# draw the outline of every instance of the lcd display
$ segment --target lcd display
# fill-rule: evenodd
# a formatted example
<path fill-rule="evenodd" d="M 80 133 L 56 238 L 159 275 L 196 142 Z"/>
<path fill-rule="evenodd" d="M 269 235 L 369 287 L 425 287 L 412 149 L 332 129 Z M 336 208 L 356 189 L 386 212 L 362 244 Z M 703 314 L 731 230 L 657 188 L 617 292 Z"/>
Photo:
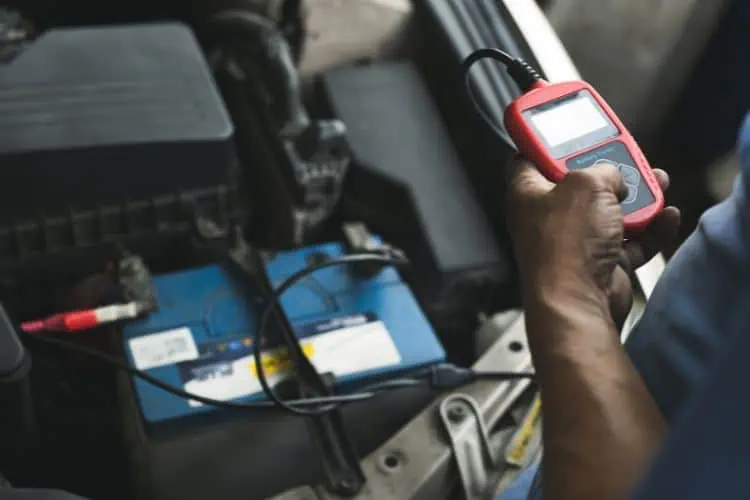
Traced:
<path fill-rule="evenodd" d="M 604 141 L 618 136 L 619 131 L 588 91 L 583 90 L 546 104 L 532 108 L 524 112 L 525 117 L 536 133 L 544 143 L 551 155 L 556 158 L 562 158 L 599 144 Z"/>
<path fill-rule="evenodd" d="M 549 146 L 554 147 L 579 138 L 609 126 L 609 122 L 591 100 L 585 97 L 579 97 L 573 100 L 564 103 L 545 111 L 536 114 L 531 117 L 532 122 Z"/>

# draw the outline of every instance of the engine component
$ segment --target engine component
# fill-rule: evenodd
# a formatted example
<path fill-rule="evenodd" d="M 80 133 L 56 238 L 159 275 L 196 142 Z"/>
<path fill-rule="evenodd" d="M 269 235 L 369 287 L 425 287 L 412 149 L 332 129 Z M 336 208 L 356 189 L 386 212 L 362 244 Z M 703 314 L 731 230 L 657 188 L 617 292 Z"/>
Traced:
<path fill-rule="evenodd" d="M 473 494 L 458 498 L 494 498 L 491 490 L 502 491 L 523 471 L 520 463 L 525 465 L 537 459 L 540 452 L 540 428 L 535 418 L 528 419 L 536 407 L 534 386 L 527 380 L 507 383 L 476 383 L 437 399 L 361 462 L 368 479 L 366 487 L 358 494 L 348 497 L 357 500 L 383 499 L 414 500 L 440 500 L 457 498 L 455 486 L 471 487 Z M 500 369 L 510 371 L 525 370 L 531 367 L 531 357 L 527 349 L 513 350 L 510 345 L 525 345 L 526 337 L 523 318 L 519 318 L 472 367 L 478 372 Z M 342 498 L 317 485 L 295 488 L 268 500 L 337 500 Z M 525 438 L 521 447 L 516 446 L 518 437 Z M 510 450 L 516 454 L 509 459 Z"/>
<path fill-rule="evenodd" d="M 144 306 L 147 311 L 155 310 L 158 306 L 158 299 L 153 282 L 152 274 L 140 256 L 130 254 L 126 252 L 122 257 L 118 263 L 117 270 L 117 277 L 121 295 L 123 300 L 135 302 Z"/>
<path fill-rule="evenodd" d="M 48 271 L 38 262 L 20 262 L 72 250 L 76 251 L 108 242 L 117 242 L 133 248 L 128 242 L 160 241 L 191 230 L 195 212 L 206 213 L 223 224 L 231 217 L 237 161 L 232 141 L 233 127 L 194 37 L 186 27 L 176 24 L 156 24 L 139 26 L 53 30 L 45 33 L 0 72 L 0 108 L 3 132 L 0 136 L 0 162 L 5 180 L 0 187 L 0 268 L 19 270 L 19 262 L 41 274 Z"/>
<path fill-rule="evenodd" d="M 306 420 L 276 412 L 240 413 L 193 404 L 127 377 L 123 379 L 121 400 L 141 498 L 179 499 L 186 500 L 205 498 L 208 493 L 224 499 L 259 499 L 319 475 L 319 461 L 307 434 Z M 439 363 L 446 355 L 409 289 L 393 268 L 387 267 L 374 277 L 363 277 L 345 266 L 321 270 L 281 297 L 282 308 L 302 342 L 303 349 L 321 373 L 331 373 L 340 387 L 353 386 Z M 123 345 L 131 363 L 168 382 L 204 396 L 225 399 L 251 400 L 259 397 L 260 386 L 254 373 L 251 334 L 258 321 L 260 298 L 247 296 L 246 289 L 217 265 L 154 278 L 161 307 L 156 314 L 124 327 Z M 344 407 L 341 411 L 359 447 L 372 448 L 429 399 L 429 390 L 383 395 L 375 401 Z M 274 286 L 311 264 L 347 255 L 344 244 L 328 244 L 278 254 L 267 261 L 267 275 Z M 263 357 L 264 370 L 272 384 L 278 384 L 289 364 L 283 351 L 270 341 Z M 388 415 L 375 425 L 364 416 L 374 410 Z M 178 471 L 200 467 L 201 474 L 188 477 Z M 275 387 L 283 393 L 285 383 Z"/>
<path fill-rule="evenodd" d="M 408 288 L 393 268 L 387 268 L 375 277 L 363 278 L 346 268 L 320 270 L 281 298 L 282 307 L 302 343 L 302 348 L 320 372 L 334 374 L 338 385 L 345 386 L 392 376 L 442 361 L 445 355 L 432 329 Z M 160 310 L 146 319 L 127 325 L 124 329 L 125 350 L 132 365 L 194 394 L 217 399 L 254 399 L 262 394 L 252 358 L 254 346 L 250 335 L 257 324 L 257 298 L 246 297 L 221 267 L 212 266 L 155 278 L 155 286 L 162 305 Z M 134 385 L 145 421 L 158 431 L 159 424 L 173 423 L 176 419 L 219 411 L 168 394 L 136 379 Z M 346 253 L 341 245 L 332 244 L 278 254 L 266 264 L 271 283 L 279 283 L 314 260 L 336 258 Z M 264 370 L 272 386 L 282 380 L 290 365 L 286 351 L 270 341 L 263 355 Z"/>
<path fill-rule="evenodd" d="M 544 71 L 549 81 L 566 81 L 570 74 L 552 70 L 572 64 L 534 1 L 492 0 L 478 0 L 467 2 L 460 0 L 427 0 L 415 4 L 418 21 L 427 38 L 419 57 L 426 81 L 445 119 L 449 134 L 457 146 L 467 172 L 482 207 L 499 233 L 505 233 L 504 213 L 506 205 L 505 193 L 506 175 L 503 167 L 516 151 L 508 145 L 496 139 L 495 128 L 503 128 L 503 113 L 506 106 L 520 94 L 518 87 L 500 65 L 486 61 L 475 66 L 470 73 L 471 96 L 466 94 L 459 66 L 469 54 L 483 47 L 497 47 L 510 54 L 528 61 Z M 475 114 L 471 95 L 497 127 L 490 128 Z M 546 60 L 553 59 L 552 63 L 542 64 L 537 54 L 542 54 Z M 539 44 L 544 49 L 539 52 L 531 51 Z"/>
<path fill-rule="evenodd" d="M 24 460 L 31 456 L 30 451 L 34 451 L 38 442 L 38 434 L 28 378 L 31 360 L 3 306 L 0 304 L 0 471 L 11 477 L 18 472 L 19 466 L 29 466 Z"/>
<path fill-rule="evenodd" d="M 26 20 L 22 16 L 18 11 L 0 7 L 0 62 L 7 63 L 17 56 L 26 46 L 33 36 L 35 31 L 32 25 Z"/>
<path fill-rule="evenodd" d="M 245 163 L 252 165 L 256 201 L 270 215 L 264 218 L 267 243 L 274 246 L 301 245 L 308 235 L 330 216 L 340 197 L 343 180 L 349 164 L 349 149 L 344 125 L 339 120 L 311 120 L 302 102 L 301 85 L 288 45 L 282 34 L 263 18 L 241 10 L 222 11 L 214 17 L 206 35 L 217 50 L 214 59 L 217 76 L 237 127 L 241 156 Z"/>
<path fill-rule="evenodd" d="M 321 85 L 333 115 L 343 120 L 349 131 L 349 140 L 354 156 L 343 197 L 345 215 L 361 220 L 405 250 L 414 263 L 418 293 L 433 311 L 446 312 L 481 307 L 507 292 L 511 281 L 511 267 L 509 259 L 498 245 L 489 222 L 481 210 L 437 110 L 415 67 L 408 63 L 398 62 L 336 70 L 324 75 Z"/>

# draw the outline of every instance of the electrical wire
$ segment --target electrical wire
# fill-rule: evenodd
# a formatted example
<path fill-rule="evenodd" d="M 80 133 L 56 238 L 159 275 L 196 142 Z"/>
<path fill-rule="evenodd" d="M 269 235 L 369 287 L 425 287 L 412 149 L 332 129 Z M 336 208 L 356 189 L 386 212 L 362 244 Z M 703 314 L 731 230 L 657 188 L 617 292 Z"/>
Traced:
<path fill-rule="evenodd" d="M 320 270 L 328 268 L 367 262 L 375 262 L 390 265 L 402 265 L 408 262 L 404 256 L 396 253 L 390 254 L 370 253 L 350 255 L 317 263 L 295 273 L 285 280 L 281 284 L 271 295 L 261 317 L 258 328 L 254 332 L 254 345 L 261 346 L 265 330 L 272 312 L 278 304 L 282 295 L 299 281 Z M 292 402 L 287 402 L 280 398 L 268 382 L 262 363 L 262 353 L 260 349 L 255 349 L 253 353 L 256 365 L 256 370 L 261 387 L 268 398 L 281 408 L 290 413 L 302 416 L 314 416 L 324 414 L 335 409 L 336 405 L 307 409 L 298 407 Z M 291 349 L 298 349 L 298 346 L 287 346 Z"/>
<path fill-rule="evenodd" d="M 505 129 L 498 124 L 489 115 L 479 103 L 471 83 L 470 79 L 467 74 L 466 83 L 466 88 L 467 94 L 471 102 L 477 113 L 482 119 L 501 140 L 509 146 L 512 150 L 517 151 L 517 149 L 513 141 Z"/>
<path fill-rule="evenodd" d="M 339 405 L 367 401 L 385 392 L 422 386 L 438 390 L 451 390 L 478 380 L 510 381 L 535 378 L 535 374 L 530 372 L 476 372 L 470 369 L 462 368 L 447 364 L 442 364 L 418 372 L 411 378 L 393 379 L 360 387 L 353 394 L 313 398 L 306 398 L 286 401 L 286 404 L 301 406 Z M 166 392 L 186 400 L 196 401 L 206 405 L 224 409 L 247 410 L 279 409 L 279 406 L 273 401 L 257 401 L 242 403 L 231 401 L 218 400 L 202 396 L 183 390 L 164 382 L 144 371 L 133 367 L 115 357 L 91 348 L 53 337 L 38 335 L 27 335 L 28 338 L 71 352 L 88 356 L 142 380 Z"/>
<path fill-rule="evenodd" d="M 169 384 L 150 374 L 101 351 L 50 336 L 26 334 L 30 339 L 72 352 L 83 354 L 131 375 L 169 393 L 181 398 L 220 408 L 239 410 L 282 409 L 298 416 L 318 416 L 334 410 L 341 405 L 369 400 L 387 391 L 424 386 L 439 390 L 450 390 L 480 380 L 510 381 L 535 378 L 532 372 L 480 372 L 447 364 L 436 365 L 416 372 L 414 377 L 388 380 L 364 386 L 352 394 L 293 399 L 286 401 L 280 398 L 268 382 L 262 363 L 262 349 L 256 348 L 253 353 L 259 382 L 269 401 L 240 402 L 214 399 L 189 392 Z M 388 254 L 356 254 L 321 262 L 298 271 L 285 280 L 268 298 L 258 327 L 253 336 L 254 346 L 260 346 L 270 317 L 279 303 L 281 296 L 293 286 L 314 273 L 325 268 L 369 262 L 377 262 L 387 265 L 404 265 L 408 260 L 397 250 Z M 299 349 L 299 344 L 289 347 Z"/>
<path fill-rule="evenodd" d="M 289 405 L 302 406 L 339 405 L 367 401 L 385 392 L 422 386 L 438 390 L 450 390 L 478 380 L 510 381 L 534 378 L 535 374 L 528 372 L 479 372 L 446 364 L 429 368 L 417 373 L 413 378 L 392 379 L 358 388 L 354 393 L 346 395 L 299 399 L 286 401 Z M 140 379 L 164 391 L 186 400 L 196 401 L 206 405 L 225 409 L 244 410 L 278 409 L 278 405 L 273 401 L 257 401 L 242 403 L 231 401 L 218 400 L 198 395 L 178 388 L 167 383 L 112 356 L 95 349 L 52 337 L 39 335 L 26 335 L 32 339 L 71 352 L 85 355 Z"/>
<path fill-rule="evenodd" d="M 529 91 L 534 85 L 542 79 L 540 74 L 530 65 L 526 62 L 516 58 L 497 48 L 483 48 L 473 52 L 461 63 L 461 71 L 465 81 L 468 96 L 477 113 L 496 135 L 512 149 L 516 150 L 515 144 L 503 127 L 496 123 L 483 108 L 478 101 L 471 85 L 470 70 L 477 62 L 487 59 L 491 59 L 502 63 L 507 69 L 508 73 L 524 93 Z"/>
<path fill-rule="evenodd" d="M 262 344 L 263 335 L 271 313 L 277 305 L 282 295 L 295 284 L 322 269 L 338 266 L 369 262 L 379 263 L 398 266 L 407 264 L 408 260 L 399 251 L 391 250 L 390 254 L 377 253 L 367 254 L 368 253 L 350 255 L 322 262 L 300 270 L 282 282 L 269 298 L 258 327 L 254 334 L 254 345 L 258 346 Z M 478 380 L 515 380 L 533 378 L 534 373 L 496 372 L 476 372 L 470 369 L 459 368 L 452 365 L 443 364 L 428 368 L 421 374 L 429 377 L 430 387 L 440 389 L 448 389 L 460 386 Z M 336 406 L 327 406 L 315 408 L 299 408 L 294 402 L 285 401 L 278 396 L 268 382 L 262 363 L 262 354 L 260 349 L 255 349 L 253 354 L 255 360 L 258 379 L 267 397 L 287 412 L 302 416 L 314 416 L 323 414 L 333 410 Z"/>
<path fill-rule="evenodd" d="M 180 389 L 161 380 L 140 369 L 135 368 L 113 356 L 97 350 L 68 341 L 61 340 L 53 337 L 40 335 L 27 335 L 34 340 L 73 352 L 86 355 L 99 361 L 125 372 L 167 392 L 186 400 L 192 400 L 206 405 L 229 409 L 272 409 L 278 407 L 273 401 L 256 401 L 244 403 L 219 400 L 202 396 Z M 357 402 L 371 399 L 378 394 L 378 386 L 373 385 L 368 392 L 363 392 L 346 395 L 331 396 L 319 398 L 307 398 L 294 400 L 289 403 L 301 406 L 316 406 Z M 385 385 L 385 389 L 402 388 L 396 385 L 392 387 Z"/>
<path fill-rule="evenodd" d="M 481 93 L 487 114 L 491 116 L 502 117 L 504 107 L 514 99 L 513 91 L 513 82 L 503 72 L 496 70 L 499 69 L 488 64 L 479 70 L 474 72 L 473 84 L 478 85 L 483 83 L 486 90 Z M 459 21 L 464 35 L 468 40 L 471 47 L 476 48 L 495 45 L 493 38 L 487 31 L 487 19 L 475 12 L 476 0 L 469 2 L 459 0 L 448 2 L 453 11 L 455 18 Z"/>

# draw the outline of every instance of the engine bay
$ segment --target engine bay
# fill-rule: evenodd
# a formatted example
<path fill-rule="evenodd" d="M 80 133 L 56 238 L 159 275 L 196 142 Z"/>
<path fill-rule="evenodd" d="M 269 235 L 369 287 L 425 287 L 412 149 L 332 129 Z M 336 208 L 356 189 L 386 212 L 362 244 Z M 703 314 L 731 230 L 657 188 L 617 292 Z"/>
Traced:
<path fill-rule="evenodd" d="M 298 68 L 307 46 L 309 5 L 300 1 L 207 1 L 110 4 L 38 0 L 0 9 L 0 169 L 0 344 L 10 342 L 0 389 L 7 401 L 1 423 L 0 472 L 15 487 L 65 490 L 91 499 L 265 499 L 302 484 L 317 484 L 334 477 L 345 491 L 348 479 L 325 467 L 370 453 L 438 395 L 441 384 L 417 384 L 418 377 L 460 373 L 482 354 L 478 332 L 485 318 L 519 306 L 514 264 L 503 226 L 503 165 L 512 154 L 472 114 L 457 71 L 460 59 L 438 10 L 423 6 L 409 9 L 410 38 L 393 54 L 301 74 Z M 340 457 L 321 457 L 321 442 L 332 434 L 347 437 Z M 489 81 L 511 98 L 519 90 L 489 74 Z M 520 43 L 509 50 L 529 51 Z"/>

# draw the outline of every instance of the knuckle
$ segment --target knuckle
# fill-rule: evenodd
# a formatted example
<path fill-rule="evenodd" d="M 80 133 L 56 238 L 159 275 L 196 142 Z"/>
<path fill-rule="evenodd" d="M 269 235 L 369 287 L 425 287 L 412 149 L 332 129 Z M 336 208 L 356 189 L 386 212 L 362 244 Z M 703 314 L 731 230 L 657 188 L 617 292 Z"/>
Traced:
<path fill-rule="evenodd" d="M 577 183 L 590 189 L 595 191 L 610 190 L 613 186 L 617 186 L 622 183 L 622 176 L 615 166 L 608 164 L 589 168 L 576 171 L 569 174 Z"/>
<path fill-rule="evenodd" d="M 595 188 L 599 185 L 599 181 L 598 177 L 589 170 L 585 169 L 583 170 L 579 170 L 569 173 L 565 180 L 567 180 L 571 185 L 583 188 L 588 188 L 590 189 Z"/>

